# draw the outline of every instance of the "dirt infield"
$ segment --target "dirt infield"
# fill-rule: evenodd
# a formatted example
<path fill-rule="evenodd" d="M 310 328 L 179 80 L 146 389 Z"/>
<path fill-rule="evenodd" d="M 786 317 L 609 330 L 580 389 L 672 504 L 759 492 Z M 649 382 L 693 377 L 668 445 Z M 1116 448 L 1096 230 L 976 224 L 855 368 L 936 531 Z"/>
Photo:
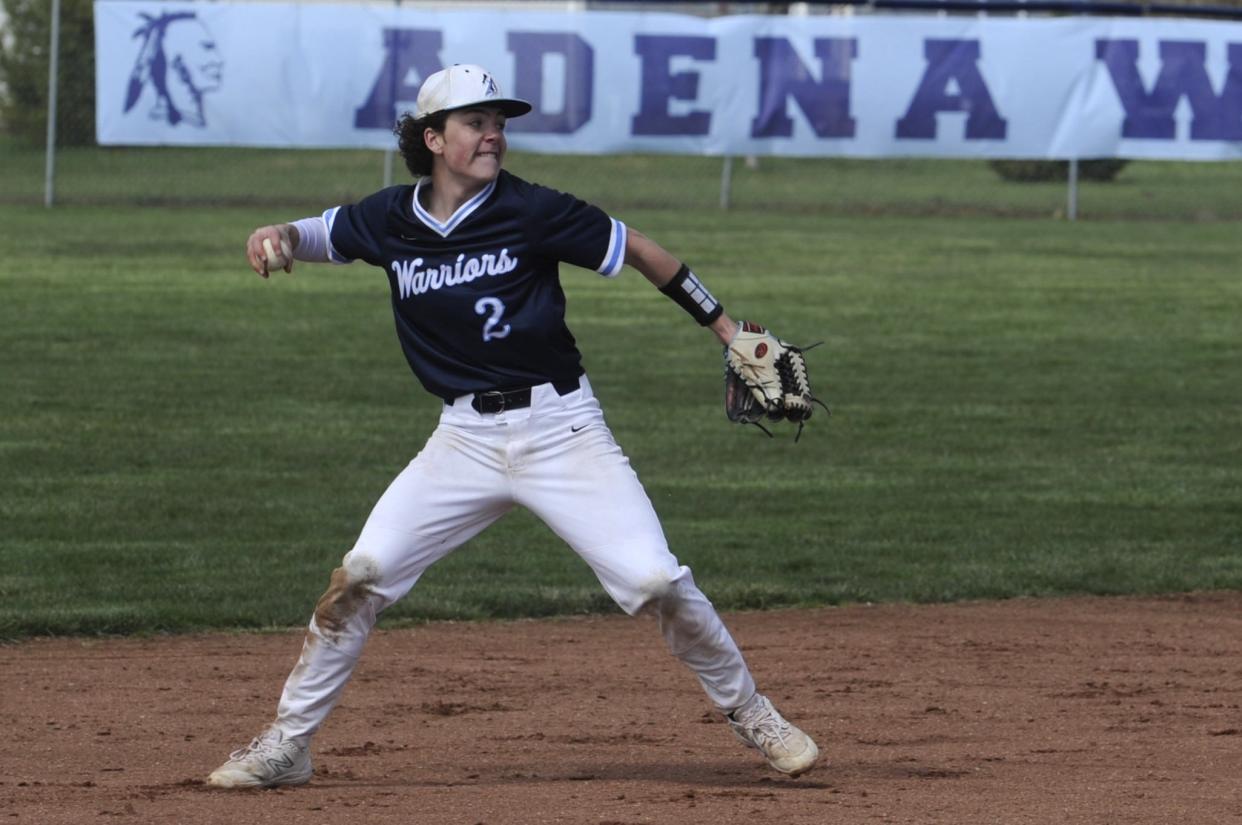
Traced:
<path fill-rule="evenodd" d="M 196 636 L 138 640 L 39 640 L 3 648 L 0 769 L 0 823 L 350 823 L 588 823 L 610 825 L 637 823 L 1195 823 L 1242 822 L 1242 594 L 1222 593 L 1151 599 L 1070 599 L 935 606 L 872 606 L 725 615 L 766 693 L 820 742 L 828 762 L 797 781 L 778 776 L 736 741 L 707 704 L 693 677 L 665 653 L 653 622 L 616 617 L 481 624 L 441 624 L 376 633 L 343 701 L 315 741 L 315 780 L 305 788 L 244 792 L 211 791 L 201 780 L 269 720 L 283 679 L 297 656 L 301 634 Z"/>

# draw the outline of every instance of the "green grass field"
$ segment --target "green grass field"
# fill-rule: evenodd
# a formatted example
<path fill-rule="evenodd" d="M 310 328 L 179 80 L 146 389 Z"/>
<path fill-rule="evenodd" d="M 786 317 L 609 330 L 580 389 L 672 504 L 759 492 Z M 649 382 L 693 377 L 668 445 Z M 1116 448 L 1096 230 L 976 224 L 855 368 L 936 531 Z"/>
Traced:
<path fill-rule="evenodd" d="M 930 601 L 1074 593 L 1146 593 L 1242 587 L 1242 302 L 1237 230 L 1239 165 L 1133 164 L 1118 182 L 1176 197 L 1128 200 L 1123 189 L 1084 187 L 1084 212 L 1112 216 L 1073 223 L 1051 219 L 1064 186 L 995 187 L 960 208 L 965 182 L 989 173 L 980 163 L 769 163 L 770 186 L 740 182 L 739 210 L 713 209 L 719 162 L 640 158 L 567 162 L 573 178 L 557 179 L 552 159 L 515 156 L 514 171 L 564 187 L 571 183 L 692 263 L 734 315 L 763 321 L 794 342 L 826 342 L 809 355 L 812 377 L 834 412 L 814 417 L 798 445 L 786 427 L 774 439 L 727 422 L 722 413 L 719 347 L 631 270 L 614 282 L 566 267 L 569 319 L 610 422 L 662 516 L 672 546 L 721 609 L 889 600 Z M 308 267 L 266 283 L 247 271 L 240 248 L 253 225 L 295 217 L 367 190 L 363 172 L 343 190 L 317 154 L 294 155 L 289 194 L 258 184 L 260 208 L 214 204 L 157 208 L 108 204 L 116 163 L 80 150 L 72 186 L 97 195 L 48 212 L 11 188 L 0 206 L 0 559 L 0 638 L 52 633 L 120 633 L 299 626 L 385 485 L 416 452 L 434 425 L 438 406 L 410 377 L 395 340 L 384 277 L 364 267 Z M 431 571 L 385 622 L 614 610 L 586 567 L 537 520 L 517 511 Z M 197 162 L 244 193 L 247 166 L 219 164 L 221 153 L 203 153 Z M 644 195 L 644 179 L 695 192 L 689 206 Z M 12 152 L 0 164 L 6 182 L 31 180 L 29 164 Z"/>

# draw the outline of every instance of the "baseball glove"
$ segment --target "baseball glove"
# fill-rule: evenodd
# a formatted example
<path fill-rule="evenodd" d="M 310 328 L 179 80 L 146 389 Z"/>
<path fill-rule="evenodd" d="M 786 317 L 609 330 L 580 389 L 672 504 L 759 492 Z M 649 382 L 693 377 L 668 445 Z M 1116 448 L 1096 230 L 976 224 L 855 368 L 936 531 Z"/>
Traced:
<path fill-rule="evenodd" d="M 725 370 L 725 412 L 730 421 L 756 425 L 771 437 L 772 433 L 761 423 L 765 418 L 771 421 L 787 420 L 799 424 L 795 440 L 799 439 L 805 422 L 811 417 L 813 404 L 817 404 L 830 414 L 829 408 L 812 394 L 803 350 L 779 339 L 763 327 L 745 320 L 724 352 Z"/>

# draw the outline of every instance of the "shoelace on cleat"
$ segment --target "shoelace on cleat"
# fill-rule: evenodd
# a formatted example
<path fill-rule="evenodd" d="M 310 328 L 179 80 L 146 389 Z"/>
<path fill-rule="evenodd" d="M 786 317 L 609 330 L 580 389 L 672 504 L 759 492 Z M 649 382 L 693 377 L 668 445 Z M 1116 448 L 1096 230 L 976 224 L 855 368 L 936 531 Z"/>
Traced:
<path fill-rule="evenodd" d="M 284 739 L 279 734 L 268 731 L 259 736 L 255 737 L 248 745 L 232 752 L 228 758 L 232 761 L 239 761 L 251 755 L 263 753 L 273 753 L 278 750 Z"/>
<path fill-rule="evenodd" d="M 759 717 L 743 725 L 764 745 L 774 741 L 788 749 L 788 738 L 792 733 L 793 726 L 776 712 L 770 705 L 764 705 L 757 715 Z"/>

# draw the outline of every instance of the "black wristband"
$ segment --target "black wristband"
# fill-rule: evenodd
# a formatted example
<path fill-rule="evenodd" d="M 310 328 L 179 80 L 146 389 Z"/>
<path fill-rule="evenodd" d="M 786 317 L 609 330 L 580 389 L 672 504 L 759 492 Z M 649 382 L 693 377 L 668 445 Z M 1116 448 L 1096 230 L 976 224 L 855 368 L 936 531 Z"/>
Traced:
<path fill-rule="evenodd" d="M 669 283 L 660 288 L 661 292 L 670 298 L 685 310 L 701 325 L 706 326 L 718 318 L 723 312 L 723 306 L 719 303 L 686 265 L 682 264 L 677 273 Z"/>

